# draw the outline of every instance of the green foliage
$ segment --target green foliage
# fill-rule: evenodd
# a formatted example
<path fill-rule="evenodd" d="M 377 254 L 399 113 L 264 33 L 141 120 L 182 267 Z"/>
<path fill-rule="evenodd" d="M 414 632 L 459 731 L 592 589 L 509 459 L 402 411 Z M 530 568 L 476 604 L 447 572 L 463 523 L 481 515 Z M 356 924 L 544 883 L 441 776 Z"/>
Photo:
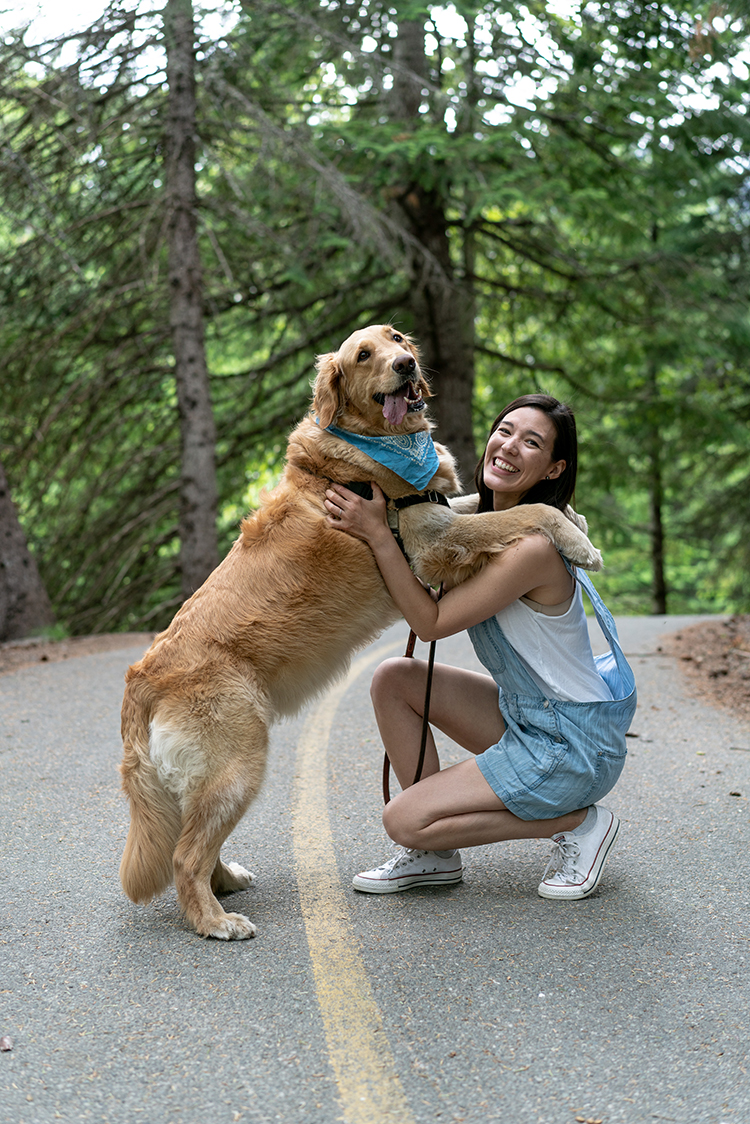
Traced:
<path fill-rule="evenodd" d="M 414 275 L 435 265 L 398 217 L 433 205 L 444 215 L 452 277 L 470 297 L 476 371 L 474 421 L 478 447 L 500 406 L 520 393 L 543 388 L 571 401 L 578 412 L 582 450 L 578 500 L 608 561 L 600 583 L 617 611 L 649 612 L 654 595 L 654 503 L 659 497 L 670 611 L 748 610 L 750 373 L 748 367 L 747 69 L 739 57 L 747 34 L 742 11 L 731 5 L 724 16 L 654 1 L 593 2 L 562 16 L 540 3 L 457 3 L 453 25 L 443 10 L 412 2 L 260 0 L 246 4 L 223 34 L 199 42 L 199 212 L 208 353 L 217 430 L 222 547 L 227 550 L 243 512 L 279 469 L 285 433 L 306 409 L 316 353 L 331 349 L 356 325 L 392 318 L 420 336 L 410 301 Z M 0 180 L 4 203 L 0 226 L 0 345 L 3 355 L 0 454 L 55 609 L 73 633 L 162 625 L 179 601 L 177 522 L 179 443 L 165 285 L 167 212 L 162 183 L 164 81 L 160 20 L 116 4 L 64 55 L 9 36 L 0 48 L 0 103 L 4 141 Z M 403 74 L 394 60 L 401 31 L 416 22 L 426 33 L 418 110 L 406 124 L 393 111 L 392 90 Z"/>

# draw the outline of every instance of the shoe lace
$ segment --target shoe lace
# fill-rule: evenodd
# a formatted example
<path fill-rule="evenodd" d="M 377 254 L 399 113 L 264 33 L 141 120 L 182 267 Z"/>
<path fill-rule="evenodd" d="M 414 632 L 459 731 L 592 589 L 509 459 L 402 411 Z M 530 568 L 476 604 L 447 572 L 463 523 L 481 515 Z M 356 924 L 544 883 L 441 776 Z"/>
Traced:
<path fill-rule="evenodd" d="M 417 853 L 414 849 L 406 848 L 402 846 L 398 846 L 396 851 L 393 856 L 384 863 L 380 869 L 384 871 L 391 872 L 395 867 L 399 865 L 401 861 L 408 858 Z"/>
<path fill-rule="evenodd" d="M 580 849 L 578 844 L 575 840 L 563 837 L 553 840 L 553 850 L 543 876 L 544 879 L 550 871 L 554 871 L 554 876 L 558 876 L 564 881 L 571 881 L 577 877 L 576 861 L 580 855 Z"/>

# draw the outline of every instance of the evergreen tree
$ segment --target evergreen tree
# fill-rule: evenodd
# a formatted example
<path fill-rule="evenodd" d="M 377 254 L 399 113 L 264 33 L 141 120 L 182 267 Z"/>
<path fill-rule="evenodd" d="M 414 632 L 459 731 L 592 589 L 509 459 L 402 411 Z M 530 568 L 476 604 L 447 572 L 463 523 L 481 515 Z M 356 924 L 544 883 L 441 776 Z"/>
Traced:
<path fill-rule="evenodd" d="M 357 325 L 391 319 L 417 336 L 436 391 L 437 434 L 459 453 L 467 485 L 475 449 L 500 405 L 535 386 L 574 399 L 585 447 L 581 491 L 596 538 L 604 538 L 610 564 L 603 581 L 630 610 L 745 605 L 748 376 L 747 367 L 746 71 L 738 58 L 745 33 L 742 13 L 695 17 L 663 2 L 592 3 L 563 15 L 541 5 L 457 4 L 450 24 L 445 9 L 341 0 L 256 0 L 218 35 L 197 24 L 194 160 L 195 207 L 188 187 L 181 214 L 194 217 L 202 296 L 191 316 L 202 315 L 210 395 L 203 379 L 203 419 L 211 425 L 202 448 L 214 446 L 221 554 L 253 489 L 279 466 L 285 432 L 307 407 L 314 353 L 331 349 Z M 180 600 L 180 481 L 186 460 L 170 309 L 169 217 L 175 192 L 168 172 L 169 94 L 162 18 L 118 4 L 62 50 L 9 36 L 0 47 L 2 125 L 0 275 L 4 461 L 57 613 L 75 632 L 161 624 Z M 708 456 L 723 470 L 708 476 L 701 468 Z"/>

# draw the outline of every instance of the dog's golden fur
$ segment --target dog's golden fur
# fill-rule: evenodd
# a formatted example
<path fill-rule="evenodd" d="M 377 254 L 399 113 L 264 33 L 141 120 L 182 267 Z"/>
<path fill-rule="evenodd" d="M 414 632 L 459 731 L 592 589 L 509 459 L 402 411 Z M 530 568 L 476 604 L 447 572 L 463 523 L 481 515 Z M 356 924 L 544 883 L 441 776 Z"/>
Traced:
<path fill-rule="evenodd" d="M 130 802 L 131 822 L 120 870 L 123 887 L 134 902 L 148 901 L 175 880 L 179 901 L 189 923 L 203 936 L 230 939 L 252 937 L 256 929 L 244 915 L 224 912 L 215 895 L 246 888 L 254 877 L 240 866 L 221 862 L 220 847 L 258 792 L 264 773 L 269 726 L 276 718 L 294 713 L 346 670 L 352 653 L 372 640 L 398 616 L 367 545 L 328 526 L 323 500 L 329 482 L 377 481 L 389 497 L 400 498 L 415 489 L 351 445 L 325 431 L 330 424 L 368 436 L 429 430 L 423 403 L 429 393 L 413 342 L 385 324 L 356 331 L 336 353 L 319 357 L 312 410 L 290 436 L 282 481 L 242 523 L 241 533 L 225 560 L 179 611 L 167 630 L 159 634 L 142 659 L 128 670 L 122 712 L 122 784 Z M 462 580 L 519 537 L 541 531 L 575 562 L 597 570 L 601 559 L 582 532 L 557 509 L 531 504 L 504 513 L 460 514 L 435 504 L 422 504 L 400 512 L 400 533 L 420 575 L 433 582 Z M 460 490 L 452 457 L 438 444 L 440 466 L 428 487 L 451 496 Z"/>

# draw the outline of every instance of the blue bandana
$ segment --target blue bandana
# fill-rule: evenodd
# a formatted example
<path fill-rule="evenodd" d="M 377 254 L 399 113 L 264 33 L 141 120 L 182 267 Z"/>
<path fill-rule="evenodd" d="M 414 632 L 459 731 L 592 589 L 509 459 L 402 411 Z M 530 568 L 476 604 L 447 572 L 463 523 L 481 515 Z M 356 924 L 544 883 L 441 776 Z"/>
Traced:
<path fill-rule="evenodd" d="M 327 427 L 326 431 L 365 452 L 368 456 L 406 481 L 419 491 L 424 490 L 439 468 L 439 459 L 430 434 L 425 431 L 413 434 L 375 437 L 356 434 L 331 425 Z"/>

